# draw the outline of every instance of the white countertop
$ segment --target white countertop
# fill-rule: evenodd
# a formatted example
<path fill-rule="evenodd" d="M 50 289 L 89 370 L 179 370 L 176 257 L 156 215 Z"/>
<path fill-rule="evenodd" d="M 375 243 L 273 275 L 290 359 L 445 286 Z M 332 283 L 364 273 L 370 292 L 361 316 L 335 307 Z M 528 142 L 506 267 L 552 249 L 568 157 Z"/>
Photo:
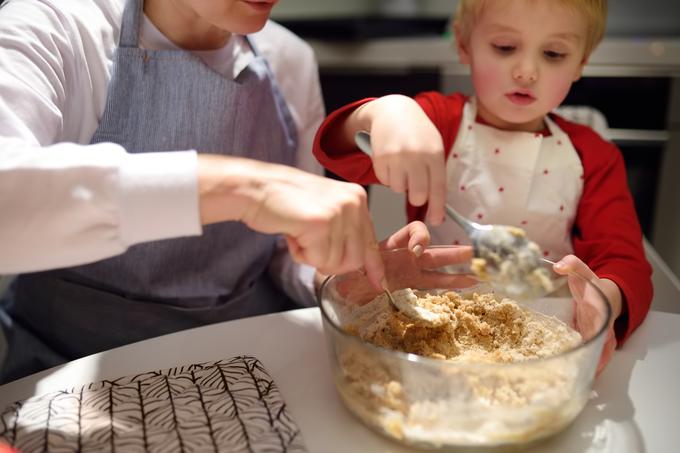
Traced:
<path fill-rule="evenodd" d="M 270 372 L 301 431 L 310 452 L 402 452 L 413 451 L 376 434 L 357 421 L 344 407 L 335 392 L 331 377 L 320 313 L 317 308 L 299 310 L 227 322 L 167 335 L 86 357 L 0 387 L 0 409 L 13 401 L 48 392 L 109 378 L 114 378 L 139 372 L 220 359 L 244 354 L 257 357 Z M 533 448 L 530 452 L 648 452 L 653 453 L 676 452 L 680 443 L 680 383 L 680 315 L 651 311 L 648 318 L 621 350 L 616 352 L 612 361 L 596 383 L 594 396 L 572 426 L 546 443 Z"/>

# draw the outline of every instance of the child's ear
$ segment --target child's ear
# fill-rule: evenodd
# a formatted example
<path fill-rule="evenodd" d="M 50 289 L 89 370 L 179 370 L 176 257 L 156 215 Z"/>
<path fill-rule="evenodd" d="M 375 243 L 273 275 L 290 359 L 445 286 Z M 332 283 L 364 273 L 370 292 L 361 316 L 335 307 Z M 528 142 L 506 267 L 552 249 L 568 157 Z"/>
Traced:
<path fill-rule="evenodd" d="M 456 42 L 456 46 L 460 64 L 470 64 L 470 58 L 468 48 L 468 42 L 464 38 L 459 24 L 454 22 L 454 30 Z"/>

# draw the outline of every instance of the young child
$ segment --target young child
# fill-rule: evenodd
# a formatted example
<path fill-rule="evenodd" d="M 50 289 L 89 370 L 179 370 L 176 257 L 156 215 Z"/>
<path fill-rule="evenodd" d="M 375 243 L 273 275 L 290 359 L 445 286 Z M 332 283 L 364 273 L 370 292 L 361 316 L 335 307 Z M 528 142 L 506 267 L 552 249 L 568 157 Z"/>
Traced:
<path fill-rule="evenodd" d="M 349 180 L 363 184 L 382 183 L 399 192 L 408 192 L 408 220 L 427 218 L 432 228 L 432 243 L 469 243 L 465 234 L 453 221 L 443 219 L 445 201 L 476 222 L 514 225 L 525 230 L 529 238 L 541 245 L 544 257 L 557 262 L 555 271 L 564 274 L 572 270 L 597 281 L 611 303 L 614 316 L 599 369 L 605 365 L 618 342 L 622 343 L 645 318 L 652 298 L 651 269 L 644 256 L 641 232 L 627 184 L 624 162 L 618 149 L 587 127 L 570 122 L 550 112 L 562 102 L 604 33 L 607 0 L 461 0 L 454 25 L 460 62 L 470 66 L 475 93 L 471 98 L 461 94 L 421 93 L 413 99 L 397 95 L 359 101 L 334 112 L 326 119 L 316 136 L 314 153 L 325 167 Z M 354 145 L 354 134 L 361 129 L 371 132 L 372 158 L 363 155 Z"/>

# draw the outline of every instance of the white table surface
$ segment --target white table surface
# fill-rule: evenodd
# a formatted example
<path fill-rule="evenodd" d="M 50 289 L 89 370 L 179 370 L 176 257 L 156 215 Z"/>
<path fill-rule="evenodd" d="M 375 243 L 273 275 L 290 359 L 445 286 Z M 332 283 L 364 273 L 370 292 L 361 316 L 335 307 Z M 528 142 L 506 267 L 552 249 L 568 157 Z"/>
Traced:
<path fill-rule="evenodd" d="M 244 354 L 257 357 L 270 372 L 300 429 L 310 452 L 402 452 L 413 451 L 375 433 L 362 425 L 345 409 L 335 391 L 331 376 L 320 312 L 317 308 L 299 310 L 227 322 L 176 333 L 144 341 L 83 358 L 0 387 L 0 408 L 13 401 L 56 390 L 145 371 L 220 359 Z M 680 451 L 680 315 L 661 312 L 650 312 L 648 318 L 612 360 L 593 388 L 596 393 L 572 426 L 547 442 L 532 448 L 530 452 L 636 452 L 659 453 Z"/>

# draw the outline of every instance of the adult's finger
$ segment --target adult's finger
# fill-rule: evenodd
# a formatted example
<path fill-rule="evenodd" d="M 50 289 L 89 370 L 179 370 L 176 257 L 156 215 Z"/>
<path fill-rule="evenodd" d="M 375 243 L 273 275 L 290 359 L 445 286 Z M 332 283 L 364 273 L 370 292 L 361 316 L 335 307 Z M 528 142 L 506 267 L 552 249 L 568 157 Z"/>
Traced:
<path fill-rule="evenodd" d="M 307 234 L 297 238 L 297 242 L 301 249 L 301 253 L 305 263 L 318 268 L 327 265 L 330 251 L 330 229 L 326 228 L 315 229 L 311 228 L 308 234 Z"/>
<path fill-rule="evenodd" d="M 367 276 L 372 285 L 376 288 L 382 288 L 385 277 L 385 269 L 380 252 L 378 243 L 375 237 L 375 231 L 369 217 L 368 216 L 363 224 L 364 241 L 363 243 L 365 248 L 363 256 L 364 260 L 363 266 Z"/>
<path fill-rule="evenodd" d="M 347 240 L 345 244 L 344 253 L 344 260 L 343 264 L 346 269 L 344 272 L 348 272 L 353 271 L 360 267 L 364 265 L 363 257 L 364 255 L 363 242 L 356 240 Z"/>
<path fill-rule="evenodd" d="M 291 236 L 285 236 L 286 241 L 289 252 L 291 256 L 294 261 L 299 263 L 303 263 L 305 259 L 302 249 L 295 238 Z"/>
<path fill-rule="evenodd" d="M 364 248 L 363 233 L 357 226 L 347 231 L 344 237 L 342 246 L 343 250 L 342 255 L 342 261 L 331 267 L 325 263 L 318 270 L 325 274 L 341 274 L 356 270 L 364 265 Z"/>
<path fill-rule="evenodd" d="M 346 227 L 344 216 L 348 214 L 343 213 L 343 216 L 334 216 L 331 221 L 331 225 L 329 229 L 329 234 L 327 239 L 328 257 L 325 263 L 325 267 L 332 269 L 340 268 L 341 264 L 343 263 L 345 247 L 346 242 L 351 239 Z"/>

